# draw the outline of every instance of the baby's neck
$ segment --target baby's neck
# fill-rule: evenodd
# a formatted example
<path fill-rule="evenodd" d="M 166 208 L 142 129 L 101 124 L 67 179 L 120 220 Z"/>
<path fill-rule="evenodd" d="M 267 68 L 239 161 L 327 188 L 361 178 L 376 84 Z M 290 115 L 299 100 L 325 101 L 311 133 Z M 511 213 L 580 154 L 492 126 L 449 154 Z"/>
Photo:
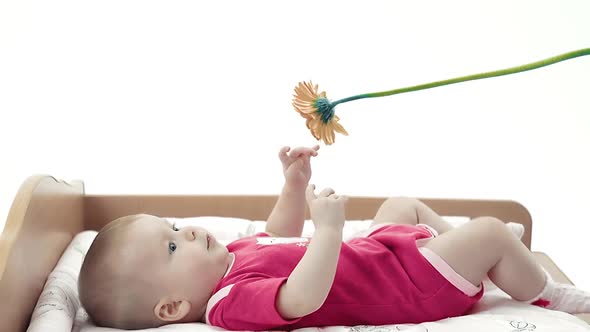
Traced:
<path fill-rule="evenodd" d="M 231 252 L 228 254 L 227 267 L 223 276 L 220 280 L 228 274 L 231 269 L 233 265 L 235 260 L 235 255 Z"/>
<path fill-rule="evenodd" d="M 219 286 L 219 284 L 222 280 L 230 271 L 234 263 L 235 259 L 235 255 L 232 253 L 228 253 L 228 258 L 226 262 L 226 268 L 224 272 L 223 276 L 220 277 L 217 283 Z M 203 323 L 206 323 L 206 310 L 208 302 L 206 303 L 205 303 L 203 308 L 199 312 L 201 313 L 199 321 Z M 214 293 L 210 295 L 213 297 Z"/>

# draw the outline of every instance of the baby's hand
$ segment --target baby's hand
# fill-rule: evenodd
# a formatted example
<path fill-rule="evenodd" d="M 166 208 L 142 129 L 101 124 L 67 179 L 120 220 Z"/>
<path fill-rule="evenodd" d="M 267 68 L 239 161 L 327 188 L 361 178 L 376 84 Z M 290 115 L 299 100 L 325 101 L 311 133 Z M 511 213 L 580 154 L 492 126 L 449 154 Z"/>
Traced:
<path fill-rule="evenodd" d="M 311 177 L 311 172 L 310 157 L 318 155 L 319 145 L 315 146 L 310 148 L 306 147 L 298 147 L 294 149 L 288 154 L 290 147 L 286 146 L 282 148 L 279 153 L 279 158 L 281 161 L 285 178 L 286 181 L 291 184 L 305 186 L 309 181 Z"/>
<path fill-rule="evenodd" d="M 340 231 L 344 226 L 345 220 L 345 207 L 349 197 L 336 195 L 333 189 L 329 188 L 323 189 L 318 196 L 314 193 L 315 185 L 309 184 L 306 190 L 306 198 L 310 211 L 311 218 L 316 228 L 316 230 L 321 227 L 334 227 Z"/>

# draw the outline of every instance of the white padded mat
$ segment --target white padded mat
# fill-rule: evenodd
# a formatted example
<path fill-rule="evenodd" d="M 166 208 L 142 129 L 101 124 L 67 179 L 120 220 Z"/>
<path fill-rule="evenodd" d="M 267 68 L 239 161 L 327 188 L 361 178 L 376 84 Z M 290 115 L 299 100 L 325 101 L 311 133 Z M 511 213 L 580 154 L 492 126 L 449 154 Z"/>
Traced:
<path fill-rule="evenodd" d="M 507 295 L 490 283 L 486 283 L 486 292 L 483 298 L 473 309 L 470 315 L 419 324 L 411 324 L 376 326 L 332 327 L 300 329 L 296 331 L 346 332 L 393 332 L 397 331 L 418 332 L 471 332 L 475 331 L 488 332 L 501 332 L 590 331 L 590 326 L 575 316 L 513 301 Z M 49 277 L 32 316 L 31 323 L 27 331 L 32 332 L 63 332 L 67 331 L 84 332 L 112 332 L 121 330 L 94 327 L 79 304 L 77 289 L 77 278 L 84 255 L 97 232 L 87 231 L 79 234 L 74 238 Z M 191 224 L 204 227 L 211 231 L 221 243 L 226 244 L 240 237 L 251 235 L 264 230 L 265 222 L 233 218 L 209 217 L 178 219 L 168 218 L 180 227 Z M 163 331 L 185 332 L 192 331 L 223 331 L 225 330 L 200 323 L 169 325 L 154 329 L 140 330 L 156 332 Z M 370 221 L 347 221 L 344 230 L 343 239 L 350 238 L 356 233 L 365 229 L 370 225 Z M 313 232 L 313 224 L 306 220 L 303 236 L 311 236 Z M 468 218 L 445 218 L 455 225 L 465 222 Z"/>

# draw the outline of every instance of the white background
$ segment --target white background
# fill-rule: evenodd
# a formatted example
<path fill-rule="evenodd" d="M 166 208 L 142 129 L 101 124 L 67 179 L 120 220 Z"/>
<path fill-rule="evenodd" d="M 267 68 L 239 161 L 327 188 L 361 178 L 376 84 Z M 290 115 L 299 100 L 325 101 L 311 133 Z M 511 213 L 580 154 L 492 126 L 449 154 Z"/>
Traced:
<path fill-rule="evenodd" d="M 282 174 L 276 154 L 281 145 L 313 145 L 315 141 L 291 106 L 293 88 L 299 81 L 312 80 L 334 100 L 361 93 L 381 91 L 518 65 L 590 46 L 590 1 L 569 1 L 345 1 L 333 2 L 301 1 L 61 1 L 3 0 L 0 4 L 0 215 L 2 225 L 18 186 L 31 174 L 46 173 L 65 180 L 84 179 L 87 193 L 132 194 L 277 194 L 282 186 Z M 589 242 L 590 160 L 590 57 L 582 57 L 530 72 L 382 98 L 364 100 L 338 105 L 337 112 L 350 137 L 338 136 L 333 146 L 323 146 L 313 164 L 313 181 L 318 187 L 331 186 L 343 194 L 369 196 L 401 195 L 427 197 L 514 199 L 526 205 L 534 218 L 533 249 L 547 252 L 578 285 L 590 291 Z"/>

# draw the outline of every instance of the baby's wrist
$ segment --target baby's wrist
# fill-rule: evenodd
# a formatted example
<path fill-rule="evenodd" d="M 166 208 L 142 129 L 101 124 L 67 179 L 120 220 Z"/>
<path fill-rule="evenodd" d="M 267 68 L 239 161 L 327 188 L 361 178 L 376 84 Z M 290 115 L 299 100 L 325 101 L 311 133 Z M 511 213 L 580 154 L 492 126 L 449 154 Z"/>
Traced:
<path fill-rule="evenodd" d="M 306 188 L 308 184 L 308 181 L 296 180 L 286 177 L 285 180 L 285 187 L 293 191 L 305 191 Z"/>
<path fill-rule="evenodd" d="M 325 234 L 330 234 L 337 235 L 341 237 L 343 230 L 343 226 L 339 224 L 333 223 L 321 223 L 315 227 L 315 233 L 319 232 Z"/>

